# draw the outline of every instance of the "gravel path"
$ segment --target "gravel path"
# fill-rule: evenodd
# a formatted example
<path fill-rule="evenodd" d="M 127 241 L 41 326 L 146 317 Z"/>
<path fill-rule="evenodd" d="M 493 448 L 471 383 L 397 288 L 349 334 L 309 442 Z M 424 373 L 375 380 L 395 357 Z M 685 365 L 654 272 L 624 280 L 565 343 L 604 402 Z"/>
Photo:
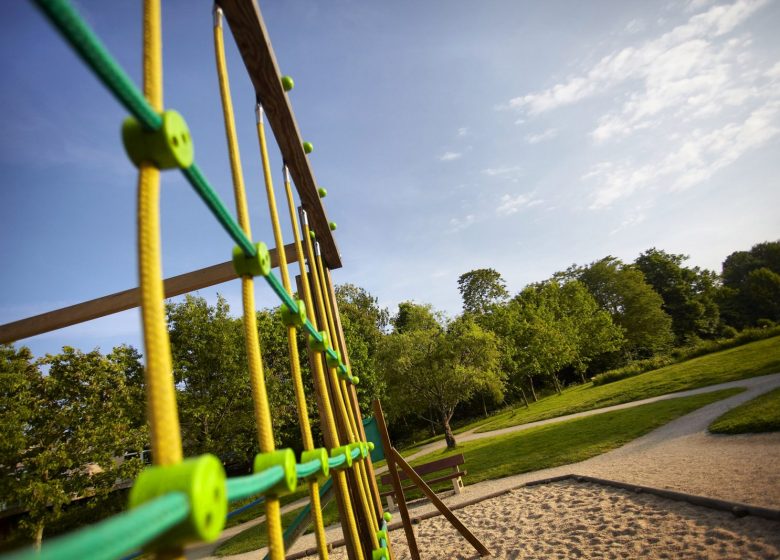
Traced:
<path fill-rule="evenodd" d="M 581 462 L 469 485 L 462 494 L 444 497 L 445 504 L 452 505 L 532 481 L 565 474 L 582 474 L 648 486 L 671 489 L 706 496 L 776 508 L 780 508 L 780 434 L 729 436 L 714 436 L 705 431 L 710 422 L 726 411 L 770 390 L 780 386 L 780 374 L 771 374 L 662 396 L 483 433 L 463 432 L 457 439 L 462 442 L 523 430 L 532 427 L 668 399 L 709 392 L 732 387 L 746 387 L 745 392 L 701 408 L 615 450 Z M 299 540 L 290 552 L 315 546 L 313 535 L 306 535 Z M 187 558 L 203 558 L 217 546 L 211 545 L 187 552 Z M 444 442 L 435 442 L 423 447 L 408 460 L 444 447 Z M 411 505 L 417 515 L 433 509 L 432 505 L 424 500 Z M 258 522 L 263 518 L 226 531 L 220 541 Z M 334 526 L 328 532 L 328 541 L 332 542 L 341 536 L 340 526 Z M 228 557 L 235 560 L 262 557 L 263 551 Z M 300 507 L 289 503 L 288 508 Z"/>

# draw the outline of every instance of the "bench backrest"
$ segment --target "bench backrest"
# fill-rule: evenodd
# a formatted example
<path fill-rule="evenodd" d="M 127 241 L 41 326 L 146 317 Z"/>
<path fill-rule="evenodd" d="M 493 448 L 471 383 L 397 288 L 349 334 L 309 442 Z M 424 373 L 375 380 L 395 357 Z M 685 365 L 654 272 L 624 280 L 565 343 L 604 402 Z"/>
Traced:
<path fill-rule="evenodd" d="M 413 467 L 416 473 L 422 476 L 438 471 L 459 466 L 465 463 L 465 460 L 463 454 L 458 454 Z M 381 476 L 381 483 L 384 485 L 391 485 L 391 476 L 389 473 Z M 408 477 L 405 472 L 399 470 L 398 473 L 401 480 L 408 479 Z"/>

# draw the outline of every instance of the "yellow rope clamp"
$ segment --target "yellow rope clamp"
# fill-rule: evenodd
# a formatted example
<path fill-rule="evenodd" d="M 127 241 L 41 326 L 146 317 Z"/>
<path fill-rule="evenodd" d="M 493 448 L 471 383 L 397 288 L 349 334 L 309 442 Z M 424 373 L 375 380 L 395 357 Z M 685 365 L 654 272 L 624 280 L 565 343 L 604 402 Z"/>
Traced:
<path fill-rule="evenodd" d="M 262 106 L 258 104 L 256 108 L 256 123 L 265 183 L 268 204 L 276 245 L 279 249 L 277 253 L 284 289 L 292 296 L 292 291 L 284 248 L 284 243 L 279 220 L 267 148 Z M 289 354 L 291 373 L 294 385 L 299 422 L 305 451 L 313 450 L 314 446 L 307 410 L 307 406 L 302 378 L 300 369 L 297 342 L 297 330 L 295 324 L 288 324 L 287 329 L 288 350 Z M 315 479 L 308 480 L 311 506 L 314 517 L 314 526 L 319 556 L 323 559 L 328 559 L 327 542 L 322 517 L 319 490 L 319 485 Z"/>
<path fill-rule="evenodd" d="M 256 424 L 261 452 L 267 453 L 275 450 L 270 410 L 268 402 L 257 329 L 253 278 L 249 276 L 242 276 L 243 311 L 245 338 Z M 235 129 L 232 104 L 225 60 L 222 21 L 222 10 L 215 5 L 214 12 L 214 44 L 227 140 L 239 223 L 245 234 L 251 239 L 251 231 L 237 139 Z M 269 547 L 272 560 L 284 560 L 284 546 L 281 522 L 280 505 L 277 497 L 269 495 L 266 499 L 266 515 Z"/>

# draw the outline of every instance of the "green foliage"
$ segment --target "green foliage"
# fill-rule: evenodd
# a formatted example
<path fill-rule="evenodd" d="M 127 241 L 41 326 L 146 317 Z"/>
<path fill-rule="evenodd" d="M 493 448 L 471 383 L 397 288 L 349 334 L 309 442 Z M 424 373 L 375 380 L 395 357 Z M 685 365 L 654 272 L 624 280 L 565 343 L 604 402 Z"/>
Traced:
<path fill-rule="evenodd" d="M 450 427 L 450 421 L 458 404 L 468 399 L 479 390 L 492 392 L 498 399 L 503 397 L 504 377 L 499 368 L 499 351 L 498 342 L 494 334 L 481 328 L 471 319 L 462 317 L 444 327 L 437 325 L 433 328 L 396 332 L 385 337 L 382 346 L 380 360 L 387 385 L 390 401 L 386 409 L 390 418 L 397 418 L 410 412 L 424 417 L 431 410 L 444 428 L 448 445 L 453 446 L 455 442 Z"/>
<path fill-rule="evenodd" d="M 689 256 L 672 254 L 652 248 L 639 255 L 635 262 L 636 266 L 644 275 L 646 281 L 663 298 L 663 309 L 672 319 L 672 328 L 678 342 L 683 342 L 692 336 L 711 338 L 716 335 L 719 322 L 719 311 L 715 301 L 716 283 L 716 276 L 714 272 L 703 270 L 698 267 L 689 268 L 682 265 Z"/>
<path fill-rule="evenodd" d="M 67 505 L 77 498 L 86 498 L 87 507 L 95 507 L 103 501 L 118 481 L 130 479 L 141 469 L 141 460 L 115 461 L 129 452 L 141 452 L 146 444 L 146 426 L 138 424 L 138 403 L 134 399 L 137 380 L 127 378 L 140 367 L 132 361 L 137 354 L 126 348 L 117 350 L 106 358 L 96 350 L 86 354 L 66 346 L 59 355 L 49 355 L 33 364 L 28 349 L 16 351 L 11 346 L 2 346 L 2 387 L 3 437 L 0 479 L 0 491 L 6 507 L 20 505 L 27 513 L 21 524 L 39 545 L 46 525 L 58 519 Z"/>
<path fill-rule="evenodd" d="M 456 453 L 463 453 L 468 474 L 467 481 L 468 485 L 513 475 L 578 462 L 617 448 L 679 417 L 708 404 L 739 393 L 744 389 L 736 388 L 662 401 L 576 419 L 558 422 L 499 436 L 470 441 L 452 450 L 436 452 L 418 458 L 411 462 L 413 466 Z"/>
<path fill-rule="evenodd" d="M 458 278 L 458 288 L 463 301 L 463 313 L 480 315 L 485 313 L 492 307 L 503 302 L 510 296 L 506 288 L 506 283 L 498 272 L 490 267 L 485 269 L 476 269 L 463 274 Z"/>
<path fill-rule="evenodd" d="M 723 263 L 722 275 L 723 285 L 718 297 L 721 313 L 727 323 L 738 328 L 754 325 L 763 318 L 775 322 L 780 321 L 780 241 L 760 243 L 752 247 L 750 251 L 737 251 L 728 256 Z"/>
<path fill-rule="evenodd" d="M 638 269 L 624 264 L 614 257 L 607 257 L 582 268 L 573 267 L 563 274 L 572 276 L 584 283 L 601 307 L 609 312 L 614 322 L 623 329 L 625 340 L 624 350 L 629 358 L 646 357 L 668 349 L 673 341 L 672 320 L 662 308 L 663 300 L 645 280 L 643 273 Z"/>
<path fill-rule="evenodd" d="M 730 434 L 774 432 L 780 431 L 780 388 L 769 392 L 730 410 L 710 424 L 709 431 L 713 433 Z"/>
<path fill-rule="evenodd" d="M 411 301 L 399 303 L 398 309 L 398 313 L 391 319 L 395 334 L 401 334 L 414 331 L 433 330 L 441 330 L 441 324 L 444 320 L 442 314 L 434 311 L 430 304 L 418 304 Z"/>
<path fill-rule="evenodd" d="M 618 404 L 674 392 L 763 375 L 780 371 L 780 339 L 776 337 L 747 344 L 658 369 L 635 377 L 596 387 L 591 384 L 581 385 L 565 390 L 562 395 L 548 397 L 530 405 L 528 409 L 517 406 L 494 416 L 487 422 L 479 421 L 477 431 L 481 432 Z"/>

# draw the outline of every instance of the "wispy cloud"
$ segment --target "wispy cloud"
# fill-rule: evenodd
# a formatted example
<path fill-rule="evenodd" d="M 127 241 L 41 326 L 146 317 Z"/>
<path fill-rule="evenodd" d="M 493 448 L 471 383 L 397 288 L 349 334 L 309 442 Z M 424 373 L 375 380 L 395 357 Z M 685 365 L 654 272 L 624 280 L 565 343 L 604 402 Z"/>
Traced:
<path fill-rule="evenodd" d="M 449 222 L 449 227 L 447 231 L 450 233 L 455 233 L 463 230 L 469 227 L 475 223 L 476 219 L 475 214 L 469 214 L 462 218 L 453 217 Z"/>
<path fill-rule="evenodd" d="M 496 209 L 497 214 L 506 216 L 514 214 L 518 212 L 523 208 L 528 207 L 532 207 L 542 203 L 542 200 L 534 198 L 533 193 L 529 194 L 522 193 L 514 196 L 507 194 L 503 195 L 500 200 L 500 204 Z"/>
<path fill-rule="evenodd" d="M 502 167 L 494 167 L 483 169 L 482 173 L 488 176 L 493 177 L 510 175 L 515 176 L 520 174 L 524 169 L 520 166 L 504 166 Z"/>
<path fill-rule="evenodd" d="M 458 152 L 452 152 L 448 151 L 439 156 L 439 160 L 442 161 L 451 161 L 456 160 L 462 157 L 463 154 Z"/>
<path fill-rule="evenodd" d="M 468 135 L 469 133 L 469 128 L 467 127 L 459 127 L 457 131 L 457 136 L 460 137 L 464 137 Z"/>
<path fill-rule="evenodd" d="M 529 134 L 525 136 L 525 140 L 530 144 L 536 144 L 555 138 L 559 131 L 555 128 L 550 128 L 540 133 L 534 134 Z"/>

